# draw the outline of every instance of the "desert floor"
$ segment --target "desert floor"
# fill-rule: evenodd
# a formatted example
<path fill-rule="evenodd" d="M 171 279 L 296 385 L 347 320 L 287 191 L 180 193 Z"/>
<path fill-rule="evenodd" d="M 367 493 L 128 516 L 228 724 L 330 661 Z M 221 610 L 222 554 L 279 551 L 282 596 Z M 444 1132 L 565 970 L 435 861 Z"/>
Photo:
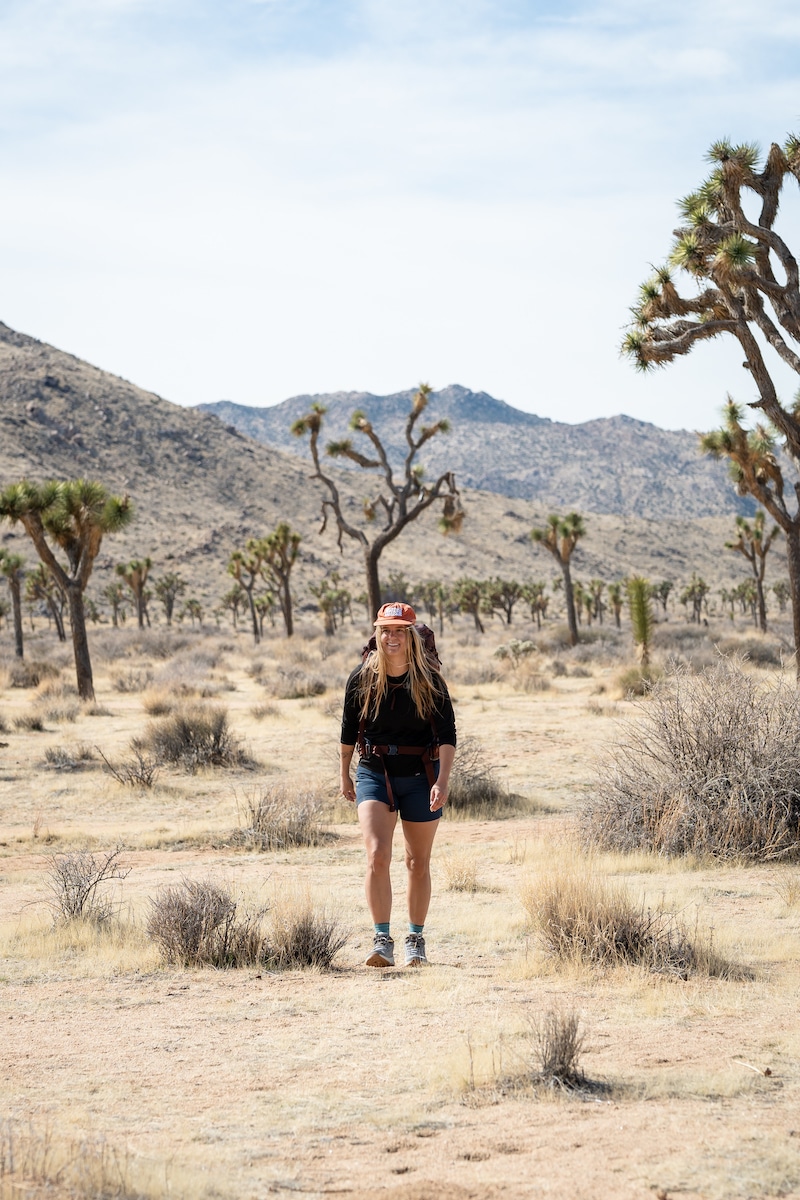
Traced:
<path fill-rule="evenodd" d="M 258 1197 L 277 1194 L 462 1198 L 505 1197 L 800 1197 L 799 871 L 794 867 L 590 853 L 579 848 L 575 818 L 621 722 L 637 716 L 615 681 L 634 654 L 625 633 L 565 652 L 553 631 L 495 625 L 481 639 L 463 622 L 439 638 L 462 738 L 520 802 L 503 820 L 444 817 L 436 839 L 426 970 L 371 970 L 362 965 L 372 933 L 363 897 L 363 856 L 357 823 L 336 792 L 339 709 L 343 681 L 358 656 L 363 630 L 349 626 L 329 640 L 310 624 L 290 642 L 271 632 L 257 649 L 244 630 L 96 630 L 92 636 L 97 703 L 82 706 L 74 695 L 69 651 L 41 632 L 28 639 L 27 659 L 57 668 L 34 687 L 13 687 L 7 630 L 0 674 L 0 1196 L 183 1196 Z M 601 970 L 552 961 L 528 923 L 525 893 L 544 872 L 578 869 L 622 882 L 647 904 L 672 906 L 690 926 L 713 932 L 716 948 L 748 971 L 743 978 L 681 978 L 632 967 Z M 164 964 L 144 931 L 153 896 L 184 879 L 213 879 L 274 919 L 298 902 L 339 920 L 349 935 L 331 970 L 179 969 Z M 104 767 L 99 751 L 118 766 L 157 713 L 186 698 L 228 710 L 231 727 L 258 766 L 188 772 L 165 768 L 151 789 L 123 786 Z M 48 883 L 53 854 L 118 847 L 129 873 L 107 887 L 119 915 L 104 927 L 54 924 Z M 249 799 L 274 786 L 322 798 L 326 838 L 317 846 L 261 851 L 237 837 Z M 575 1093 L 533 1087 L 537 1024 L 550 1012 L 579 1015 L 586 1040 L 581 1065 L 593 1085 Z M 697 631 L 675 615 L 658 651 L 711 663 L 716 638 L 759 644 L 744 628 Z M 492 654 L 511 635 L 538 638 L 539 650 L 515 669 Z M 400 829 L 393 868 L 396 942 L 403 941 L 404 870 Z M 764 677 L 780 668 L 751 666 Z M 460 876 L 473 890 L 454 890 Z"/>

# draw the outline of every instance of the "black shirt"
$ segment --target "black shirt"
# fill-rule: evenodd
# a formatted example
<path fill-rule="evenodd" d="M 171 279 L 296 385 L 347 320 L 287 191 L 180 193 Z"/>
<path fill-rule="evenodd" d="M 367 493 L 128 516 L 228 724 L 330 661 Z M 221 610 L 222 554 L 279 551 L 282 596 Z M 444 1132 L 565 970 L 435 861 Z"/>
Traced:
<path fill-rule="evenodd" d="M 441 744 L 456 745 L 456 731 L 453 707 L 444 679 L 437 674 L 435 678 L 438 694 L 436 706 L 430 719 L 420 717 L 414 706 L 406 674 L 397 677 L 389 676 L 387 693 L 380 705 L 377 715 L 367 717 L 364 731 L 366 740 L 374 745 L 427 746 L 435 739 Z M 355 745 L 358 740 L 360 717 L 360 703 L 358 693 L 358 679 L 362 667 L 358 667 L 349 676 L 346 687 L 340 741 L 345 745 Z M 381 760 L 372 755 L 364 760 L 366 765 L 378 772 L 386 768 L 391 775 L 404 776 L 419 774 L 423 769 L 420 756 L 399 754 L 385 756 Z"/>

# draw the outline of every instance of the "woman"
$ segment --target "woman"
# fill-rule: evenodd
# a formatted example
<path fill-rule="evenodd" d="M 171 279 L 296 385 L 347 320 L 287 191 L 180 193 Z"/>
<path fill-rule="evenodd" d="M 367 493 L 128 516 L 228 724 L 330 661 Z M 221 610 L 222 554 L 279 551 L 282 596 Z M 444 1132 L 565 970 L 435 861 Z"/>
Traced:
<path fill-rule="evenodd" d="M 377 647 L 347 679 L 341 737 L 341 793 L 355 803 L 367 853 L 365 891 L 375 930 L 373 950 L 365 961 L 369 967 L 394 966 L 394 944 L 390 934 L 392 895 L 390 875 L 393 836 L 399 812 L 404 834 L 409 928 L 405 943 L 405 965 L 417 967 L 427 963 L 423 930 L 431 895 L 430 856 L 442 808 L 447 800 L 449 779 L 455 754 L 456 730 L 452 704 L 443 677 L 429 660 L 416 625 L 416 614 L 409 605 L 399 602 L 382 605 L 375 622 Z M 354 789 L 349 766 L 358 743 L 360 757 Z"/>

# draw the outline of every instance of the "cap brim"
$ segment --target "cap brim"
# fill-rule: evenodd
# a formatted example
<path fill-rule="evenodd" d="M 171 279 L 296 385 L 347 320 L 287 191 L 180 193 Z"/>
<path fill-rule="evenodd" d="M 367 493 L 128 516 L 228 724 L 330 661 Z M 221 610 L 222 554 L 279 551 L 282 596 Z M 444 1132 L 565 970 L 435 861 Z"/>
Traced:
<path fill-rule="evenodd" d="M 376 620 L 374 623 L 374 627 L 378 628 L 383 627 L 404 627 L 408 628 L 414 624 L 414 621 L 403 620 L 395 618 L 387 619 Z"/>

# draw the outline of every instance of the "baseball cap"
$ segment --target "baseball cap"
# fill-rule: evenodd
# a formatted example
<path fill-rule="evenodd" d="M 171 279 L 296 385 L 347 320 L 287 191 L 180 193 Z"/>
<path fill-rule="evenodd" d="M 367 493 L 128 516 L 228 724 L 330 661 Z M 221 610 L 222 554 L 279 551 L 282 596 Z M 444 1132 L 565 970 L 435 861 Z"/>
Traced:
<path fill-rule="evenodd" d="M 391 602 L 381 606 L 374 623 L 375 627 L 407 627 L 417 623 L 417 615 L 411 606 L 402 602 Z"/>

